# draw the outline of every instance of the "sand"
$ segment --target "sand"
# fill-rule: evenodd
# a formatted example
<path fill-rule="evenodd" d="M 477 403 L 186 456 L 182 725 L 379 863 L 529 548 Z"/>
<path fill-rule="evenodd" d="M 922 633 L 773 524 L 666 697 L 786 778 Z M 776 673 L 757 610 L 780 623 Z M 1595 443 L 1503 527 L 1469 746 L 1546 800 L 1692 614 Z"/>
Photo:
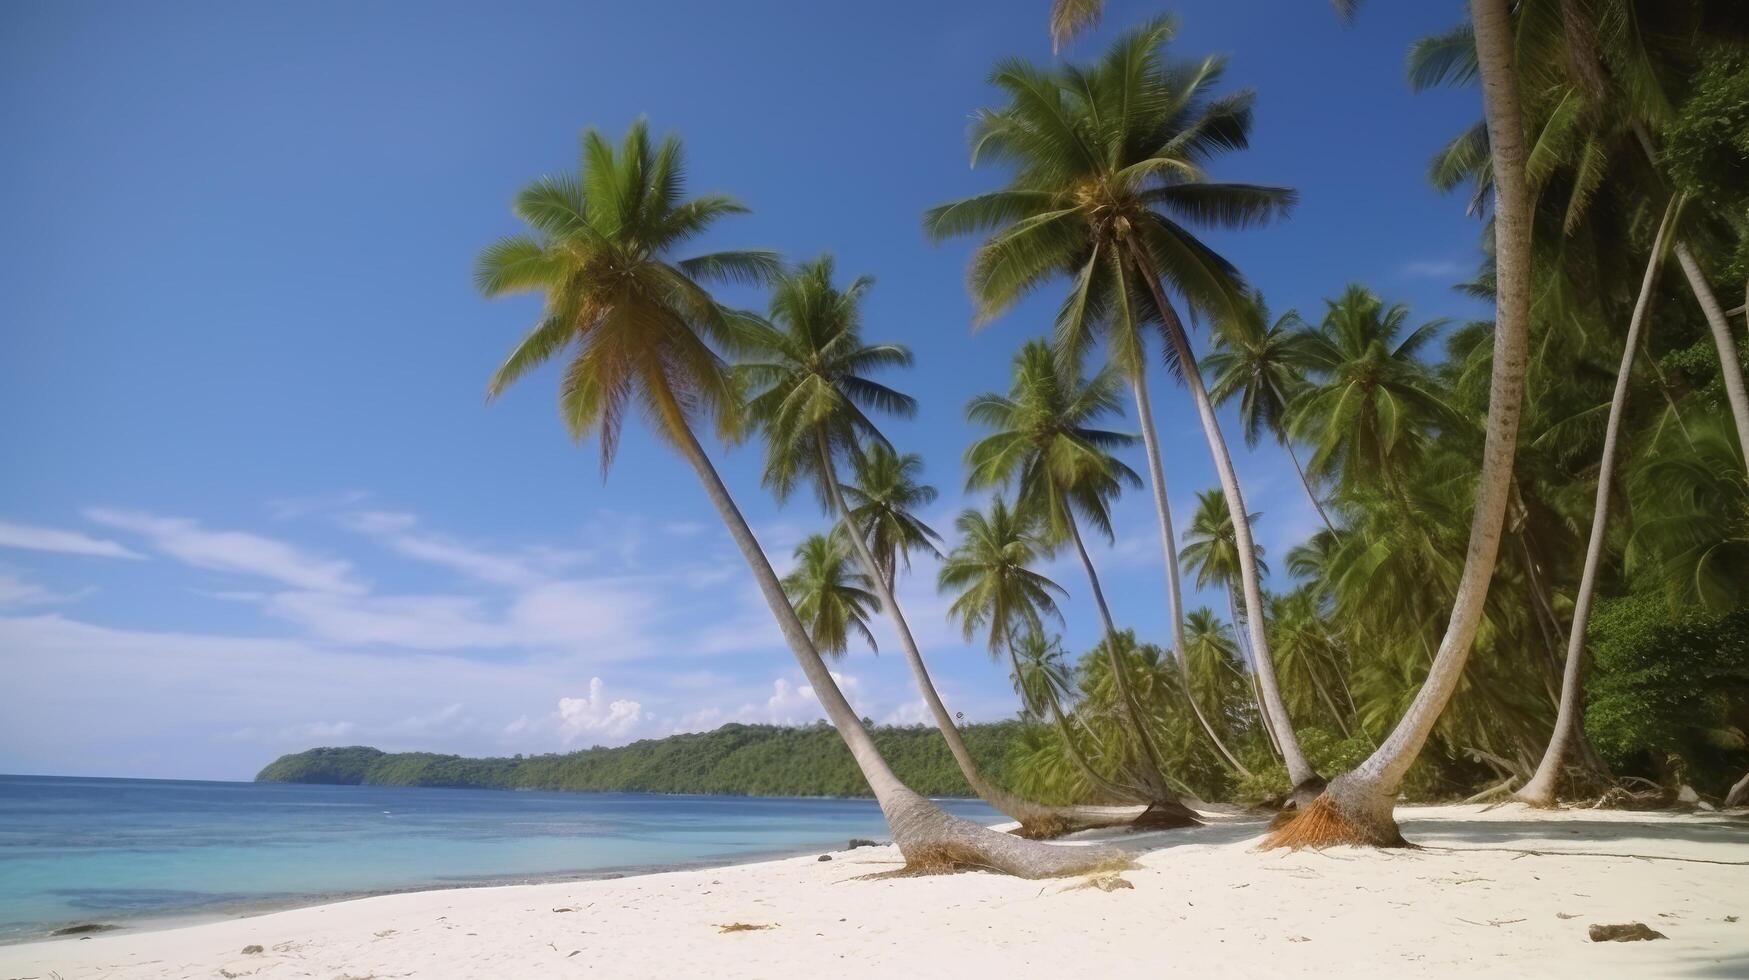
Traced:
<path fill-rule="evenodd" d="M 1256 852 L 1261 820 L 1226 813 L 1206 828 L 1117 837 L 1139 863 L 1108 891 L 1075 879 L 1034 882 L 981 873 L 859 881 L 897 866 L 896 850 L 879 847 L 714 869 L 616 879 L 395 894 L 194 926 L 0 947 L 0 978 L 415 977 L 959 977 L 1450 977 L 1749 977 L 1749 815 L 1648 813 L 1443 806 L 1401 808 L 1398 817 L 1419 851 Z M 1669 937 L 1656 942 L 1591 942 L 1589 925 L 1641 922 Z"/>

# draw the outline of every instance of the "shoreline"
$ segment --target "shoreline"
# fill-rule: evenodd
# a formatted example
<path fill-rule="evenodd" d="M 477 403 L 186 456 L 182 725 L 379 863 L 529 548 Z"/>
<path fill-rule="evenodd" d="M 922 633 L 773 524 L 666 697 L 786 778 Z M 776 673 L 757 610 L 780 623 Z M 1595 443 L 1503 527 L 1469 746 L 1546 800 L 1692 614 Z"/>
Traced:
<path fill-rule="evenodd" d="M 374 896 L 198 925 L 0 946 L 0 976 L 155 978 L 214 975 L 487 977 L 604 974 L 619 976 L 891 976 L 1136 974 L 1268 976 L 1455 976 L 1502 970 L 1508 975 L 1612 977 L 1746 975 L 1749 960 L 1749 815 L 1444 806 L 1398 808 L 1405 834 L 1423 848 L 1409 851 L 1255 852 L 1262 819 L 1219 814 L 1194 830 L 1079 836 L 1113 840 L 1132 851 L 1137 863 L 1110 891 L 1076 880 L 1027 881 L 981 873 L 869 880 L 867 876 L 899 867 L 891 845 L 697 869 L 593 880 L 450 888 Z M 1586 937 L 1590 924 L 1644 922 L 1667 940 L 1595 944 Z"/>

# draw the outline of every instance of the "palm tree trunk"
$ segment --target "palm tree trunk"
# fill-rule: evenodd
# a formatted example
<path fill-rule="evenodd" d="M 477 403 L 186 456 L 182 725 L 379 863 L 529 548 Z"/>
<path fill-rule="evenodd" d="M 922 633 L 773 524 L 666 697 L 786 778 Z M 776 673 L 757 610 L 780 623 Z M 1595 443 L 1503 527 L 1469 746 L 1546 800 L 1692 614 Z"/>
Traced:
<path fill-rule="evenodd" d="M 1228 601 L 1229 613 L 1235 632 L 1235 642 L 1246 664 L 1246 672 L 1259 713 L 1259 718 L 1272 751 L 1277 759 L 1282 758 L 1281 744 L 1268 713 L 1255 665 L 1255 658 L 1246 640 L 1244 627 L 1234 601 L 1234 591 L 1229 584 L 1225 589 Z"/>
<path fill-rule="evenodd" d="M 926 871 L 975 866 L 1028 878 L 1071 875 L 1128 861 L 1122 853 L 1110 848 L 1058 847 L 999 833 L 950 815 L 904 785 L 888 767 L 868 733 L 838 687 L 789 602 L 773 569 L 671 393 L 659 390 L 666 423 L 748 565 L 786 641 L 822 707 L 845 742 L 881 808 L 907 866 Z"/>
<path fill-rule="evenodd" d="M 1298 476 L 1307 495 L 1319 516 L 1332 535 L 1338 534 L 1317 495 L 1314 491 L 1304 470 L 1298 458 L 1291 439 L 1283 437 L 1281 441 L 1288 453 Z"/>
<path fill-rule="evenodd" d="M 1135 802 L 1147 802 L 1147 794 L 1120 786 L 1099 774 L 1091 765 L 1074 740 L 1070 728 L 1053 691 L 1047 691 L 1044 698 L 1069 758 L 1091 786 L 1115 798 Z M 1011 637 L 1003 644 L 1009 656 L 1017 687 L 1023 674 Z"/>
<path fill-rule="evenodd" d="M 1424 684 L 1405 715 L 1382 745 L 1355 770 L 1336 778 L 1314 804 L 1265 839 L 1263 847 L 1325 846 L 1342 843 L 1400 846 L 1404 843 L 1392 812 L 1397 790 L 1459 683 L 1480 620 L 1495 564 L 1509 495 L 1527 362 L 1527 333 L 1530 305 L 1530 240 L 1531 202 L 1525 174 L 1526 151 L 1523 119 L 1516 84 L 1513 31 L 1506 0 L 1471 0 L 1472 20 L 1495 178 L 1496 327 L 1484 448 L 1466 557 L 1445 634 Z"/>
<path fill-rule="evenodd" d="M 1190 390 L 1234 526 L 1243 592 L 1243 603 L 1254 665 L 1264 697 L 1264 706 L 1286 764 L 1296 800 L 1303 798 L 1308 801 L 1323 789 L 1324 782 L 1304 756 L 1279 691 L 1267 639 L 1261 585 L 1248 516 L 1234 466 L 1184 328 L 1165 294 L 1152 263 L 1138 240 L 1132 237 L 1128 245 L 1163 319 L 1167 335 L 1179 359 L 1181 376 Z"/>
<path fill-rule="evenodd" d="M 934 686 L 913 635 L 892 590 L 859 531 L 849 519 L 849 512 L 823 430 L 815 431 L 822 476 L 839 519 L 863 569 L 875 585 L 884 608 L 892 622 L 917 687 L 969 786 L 979 797 L 1020 823 L 1020 834 L 1030 837 L 1046 837 L 1095 826 L 1109 826 L 1124 820 L 1100 819 L 1084 814 L 1079 817 L 1068 809 L 1048 807 L 1021 799 L 984 778 Z"/>
<path fill-rule="evenodd" d="M 1656 283 L 1666 239 L 1676 208 L 1676 200 L 1672 200 L 1658 229 L 1630 321 L 1607 420 L 1587 550 L 1570 625 L 1559 705 L 1552 736 L 1531 780 L 1514 795 L 1517 800 L 1539 807 L 1555 806 L 1557 785 L 1571 744 L 1575 739 L 1582 723 L 1582 675 L 1585 650 L 1584 640 L 1605 540 L 1621 419 L 1625 410 L 1632 364 Z"/>
<path fill-rule="evenodd" d="M 1205 734 L 1224 758 L 1237 762 L 1205 715 L 1194 696 L 1187 658 L 1183 653 L 1188 649 L 1184 632 L 1181 588 L 1178 557 L 1173 530 L 1162 462 L 1144 372 L 1139 369 L 1129 377 L 1149 471 L 1150 482 L 1163 551 L 1167 584 L 1168 612 L 1174 649 L 1184 695 Z"/>
<path fill-rule="evenodd" d="M 1674 246 L 1674 251 L 1690 287 L 1708 322 L 1717 350 L 1723 384 L 1745 459 L 1749 461 L 1749 397 L 1746 393 L 1741 362 L 1729 322 L 1702 271 L 1685 242 L 1678 240 Z"/>
<path fill-rule="evenodd" d="M 1065 505 L 1065 522 L 1070 532 L 1072 541 L 1087 576 L 1108 644 L 1115 650 L 1117 629 L 1107 603 L 1099 577 L 1078 528 L 1078 523 L 1072 511 Z M 1186 687 L 1186 692 L 1191 708 L 1221 756 L 1229 767 L 1246 777 L 1251 777 L 1251 773 L 1230 751 L 1208 723 L 1199 705 Z M 1186 673 L 1181 673 L 1181 677 L 1188 677 Z"/>

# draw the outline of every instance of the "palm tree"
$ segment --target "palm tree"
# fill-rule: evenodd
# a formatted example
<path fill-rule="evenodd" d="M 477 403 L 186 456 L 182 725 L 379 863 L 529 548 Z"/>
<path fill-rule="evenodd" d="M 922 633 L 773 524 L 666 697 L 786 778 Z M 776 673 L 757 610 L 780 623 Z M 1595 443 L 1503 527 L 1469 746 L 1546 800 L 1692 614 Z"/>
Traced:
<path fill-rule="evenodd" d="M 1319 799 L 1265 839 L 1264 847 L 1327 846 L 1338 842 L 1390 846 L 1404 843 L 1393 816 L 1394 800 L 1403 779 L 1458 686 L 1480 622 L 1497 555 L 1509 497 L 1527 364 L 1530 303 L 1530 236 L 1532 205 L 1526 173 L 1525 128 L 1515 69 L 1512 23 L 1506 0 L 1471 0 L 1472 21 L 1493 167 L 1496 314 L 1488 413 L 1468 546 L 1445 634 L 1419 693 L 1389 736 L 1358 768 L 1331 781 Z"/>
<path fill-rule="evenodd" d="M 1071 542 L 1085 571 L 1106 638 L 1118 632 L 1095 567 L 1083 541 L 1079 524 L 1085 520 L 1111 541 L 1109 503 L 1125 483 L 1140 485 L 1140 478 L 1110 452 L 1133 443 L 1134 436 L 1093 427 L 1092 423 L 1118 411 L 1118 377 L 1109 367 L 1084 383 L 1078 371 L 1061 365 L 1044 342 L 1028 341 L 1014 359 L 1014 377 L 1008 396 L 989 393 L 974 398 L 967 407 L 968 419 L 994 431 L 968 448 L 969 489 L 981 489 L 1017 483 L 1017 504 L 1044 524 L 1049 543 Z M 1164 775 L 1163 761 L 1142 721 L 1140 709 L 1119 672 L 1120 695 L 1154 775 Z M 1191 704 L 1204 730 L 1231 767 L 1243 773 L 1245 768 L 1223 743 L 1192 698 Z"/>
<path fill-rule="evenodd" d="M 968 641 L 984 632 L 992 658 L 1007 652 L 1017 675 L 1021 674 L 1014 647 L 1027 632 L 1042 632 L 1046 619 L 1062 619 L 1055 597 L 1067 594 L 1056 583 L 1031 568 L 1049 548 L 1033 514 L 1017 510 L 997 495 L 992 500 L 987 513 L 967 508 L 955 521 L 961 540 L 946 556 L 937 578 L 940 590 L 954 595 L 948 615 L 959 623 Z M 1154 775 L 1146 774 L 1149 808 L 1144 816 L 1150 826 L 1189 826 L 1199 822 Z"/>
<path fill-rule="evenodd" d="M 915 413 L 914 400 L 866 376 L 875 369 L 908 366 L 912 355 L 900 344 L 867 345 L 861 339 L 860 300 L 873 281 L 861 276 L 842 289 L 835 285 L 832 259 L 824 256 L 779 277 L 771 295 L 769 322 L 745 324 L 738 339 L 749 359 L 736 368 L 751 392 L 748 410 L 766 436 L 765 484 L 783 500 L 802 479 L 810 480 L 826 508 L 836 516 L 853 551 L 893 625 L 919 691 L 969 785 L 982 798 L 1021 823 L 1023 832 L 1034 837 L 1057 834 L 1071 826 L 1060 812 L 1021 799 L 990 782 L 980 772 L 951 715 L 939 697 L 887 574 L 855 524 L 838 476 L 839 459 L 859 455 L 862 444 L 886 442 L 866 412 L 874 409 L 904 416 Z"/>
<path fill-rule="evenodd" d="M 1287 429 L 1288 406 L 1308 387 L 1306 377 L 1312 366 L 1310 347 L 1314 340 L 1296 310 L 1291 310 L 1272 322 L 1261 292 L 1254 290 L 1241 308 L 1222 323 L 1215 335 L 1215 350 L 1203 358 L 1202 368 L 1214 377 L 1209 391 L 1217 407 L 1238 397 L 1240 418 L 1247 447 L 1255 447 L 1266 432 L 1286 449 L 1310 501 L 1328 530 L 1335 530 L 1298 457 Z"/>
<path fill-rule="evenodd" d="M 1173 21 L 1162 17 L 1121 36 L 1096 65 L 1043 71 L 1016 59 L 999 63 L 991 79 L 1011 98 L 1007 106 L 980 112 L 972 136 L 974 157 L 1008 161 L 1015 171 L 1007 188 L 931 209 L 924 222 L 934 238 L 991 230 L 975 254 L 969 278 L 981 321 L 990 319 L 1047 279 L 1066 274 L 1073 283 L 1057 317 L 1058 358 L 1074 363 L 1102 332 L 1108 355 L 1131 385 L 1148 460 L 1168 578 L 1168 600 L 1175 648 L 1183 648 L 1183 612 L 1161 459 L 1146 388 L 1145 336 L 1158 327 L 1168 356 L 1191 393 L 1220 482 L 1234 514 L 1246 514 L 1237 477 L 1182 323 L 1162 281 L 1183 295 L 1191 311 L 1215 318 L 1229 314 L 1244 301 L 1237 271 L 1182 224 L 1244 228 L 1287 213 L 1297 196 L 1285 188 L 1209 181 L 1202 165 L 1216 153 L 1247 145 L 1252 95 L 1246 91 L 1218 98 L 1209 94 L 1224 65 L 1219 57 L 1183 65 L 1167 61 L 1162 49 L 1174 32 Z M 1322 783 L 1301 754 L 1279 701 L 1260 614 L 1250 624 L 1268 709 L 1283 737 L 1290 773 L 1303 795 Z M 1250 530 L 1239 520 L 1245 608 L 1262 609 L 1261 583 L 1250 557 Z"/>
<path fill-rule="evenodd" d="M 852 477 L 842 488 L 851 508 L 848 526 L 868 542 L 887 585 L 894 588 L 899 565 L 910 571 L 910 555 L 915 552 L 939 558 L 940 536 L 915 514 L 937 498 L 937 489 L 918 480 L 923 467 L 922 457 L 914 453 L 899 454 L 883 442 L 873 442 L 852 458 Z"/>
<path fill-rule="evenodd" d="M 1029 629 L 1007 644 L 1017 693 L 1021 696 L 1024 709 L 1035 718 L 1049 713 L 1067 759 L 1090 787 L 1115 800 L 1144 802 L 1149 794 L 1117 784 L 1098 772 L 1081 749 L 1079 742 L 1062 709 L 1063 699 L 1070 697 L 1071 679 L 1060 637 L 1048 636 L 1040 630 Z"/>
<path fill-rule="evenodd" d="M 684 199 L 680 142 L 670 135 L 653 146 L 642 120 L 630 127 L 618 151 L 594 129 L 584 132 L 579 172 L 537 179 L 517 195 L 513 211 L 531 230 L 490 244 L 479 257 L 475 282 L 486 296 L 538 292 L 546 300 L 540 319 L 493 375 L 487 393 L 493 397 L 541 363 L 572 349 L 560 386 L 560 413 L 574 439 L 594 435 L 600 443 L 604 473 L 611 464 L 628 410 L 636 408 L 650 420 L 652 431 L 686 458 L 736 543 L 809 684 L 863 772 L 908 863 L 925 869 L 974 864 L 1031 877 L 1075 873 L 1119 857 L 1111 851 L 1091 859 L 1084 849 L 1058 849 L 1002 835 L 949 815 L 908 788 L 893 774 L 819 655 L 758 543 L 694 432 L 701 422 L 732 433 L 738 417 L 737 391 L 728 367 L 713 346 L 732 341 L 736 316 L 719 305 L 702 284 L 707 281 L 764 282 L 779 266 L 772 252 L 729 251 L 676 260 L 672 252 L 724 216 L 746 211 L 737 201 L 721 195 Z"/>
<path fill-rule="evenodd" d="M 1550 741 L 1531 779 L 1515 795 L 1516 799 L 1536 807 L 1554 807 L 1557 786 L 1570 747 L 1582 736 L 1582 669 L 1585 651 L 1584 641 L 1605 540 L 1616 459 L 1617 441 L 1626 404 L 1633 359 L 1658 275 L 1677 202 L 1672 199 L 1659 226 L 1628 327 L 1607 420 L 1587 549 L 1570 625 L 1557 717 Z"/>
<path fill-rule="evenodd" d="M 873 651 L 878 645 L 867 623 L 869 613 L 879 600 L 868 590 L 869 578 L 862 573 L 854 570 L 841 542 L 825 535 L 816 534 L 808 537 L 795 550 L 796 568 L 782 580 L 783 587 L 798 617 L 802 620 L 816 648 L 824 657 L 840 657 L 847 651 L 851 632 L 858 634 Z"/>
<path fill-rule="evenodd" d="M 1194 575 L 1198 590 L 1217 584 L 1227 593 L 1228 612 L 1236 629 L 1243 620 L 1239 615 L 1236 597 L 1239 574 L 1239 557 L 1235 526 L 1223 495 L 1217 489 L 1198 492 L 1198 506 L 1193 516 L 1180 557 L 1185 569 Z M 1238 646 L 1249 666 L 1248 675 L 1258 706 L 1265 731 L 1276 754 L 1281 755 L 1281 739 L 1269 717 L 1259 682 L 1255 658 L 1245 647 L 1241 634 Z M 1262 561 L 1262 546 L 1253 545 L 1254 561 L 1261 572 L 1267 574 L 1267 565 Z M 1253 512 L 1248 519 L 1253 523 L 1262 516 Z"/>
<path fill-rule="evenodd" d="M 1386 306 L 1373 292 L 1353 283 L 1328 308 L 1317 329 L 1303 334 L 1302 362 L 1312 379 L 1290 406 L 1287 429 L 1293 437 L 1304 439 L 1314 448 L 1307 469 L 1320 478 L 1339 478 L 1351 486 L 1381 482 L 1395 492 L 1397 475 L 1405 466 L 1405 459 L 1421 450 L 1429 425 L 1453 420 L 1453 415 L 1435 393 L 1429 371 L 1419 358 L 1420 351 L 1447 325 L 1443 320 L 1430 321 L 1404 334 L 1410 310 L 1401 303 Z"/>

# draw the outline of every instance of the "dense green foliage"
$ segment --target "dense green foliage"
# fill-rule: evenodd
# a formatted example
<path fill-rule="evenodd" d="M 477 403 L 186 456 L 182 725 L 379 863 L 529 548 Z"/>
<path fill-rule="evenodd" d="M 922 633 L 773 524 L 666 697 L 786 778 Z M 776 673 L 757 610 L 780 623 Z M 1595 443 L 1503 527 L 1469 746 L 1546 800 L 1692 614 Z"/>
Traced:
<path fill-rule="evenodd" d="M 368 747 L 318 748 L 281 757 L 258 773 L 257 781 L 307 783 L 736 795 L 864 797 L 870 792 L 841 738 L 823 723 L 805 727 L 729 724 L 709 733 L 679 734 L 613 748 L 598 747 L 572 753 L 477 759 L 427 753 L 384 753 Z M 960 797 L 972 795 L 939 734 L 927 727 L 881 727 L 872 729 L 877 745 L 898 776 L 924 795 Z M 1005 784 L 1008 751 L 1025 726 L 1018 722 L 966 725 L 961 732 L 983 772 Z"/>
<path fill-rule="evenodd" d="M 1612 765 L 1642 771 L 1663 772 L 1673 755 L 1689 767 L 1689 775 L 1698 789 L 1720 793 L 1741 775 L 1740 755 L 1749 725 L 1749 609 L 1718 618 L 1697 613 L 1673 619 L 1656 597 L 1631 597 L 1605 603 L 1590 629 L 1596 670 L 1587 687 L 1591 698 L 1585 726 L 1595 745 Z"/>

